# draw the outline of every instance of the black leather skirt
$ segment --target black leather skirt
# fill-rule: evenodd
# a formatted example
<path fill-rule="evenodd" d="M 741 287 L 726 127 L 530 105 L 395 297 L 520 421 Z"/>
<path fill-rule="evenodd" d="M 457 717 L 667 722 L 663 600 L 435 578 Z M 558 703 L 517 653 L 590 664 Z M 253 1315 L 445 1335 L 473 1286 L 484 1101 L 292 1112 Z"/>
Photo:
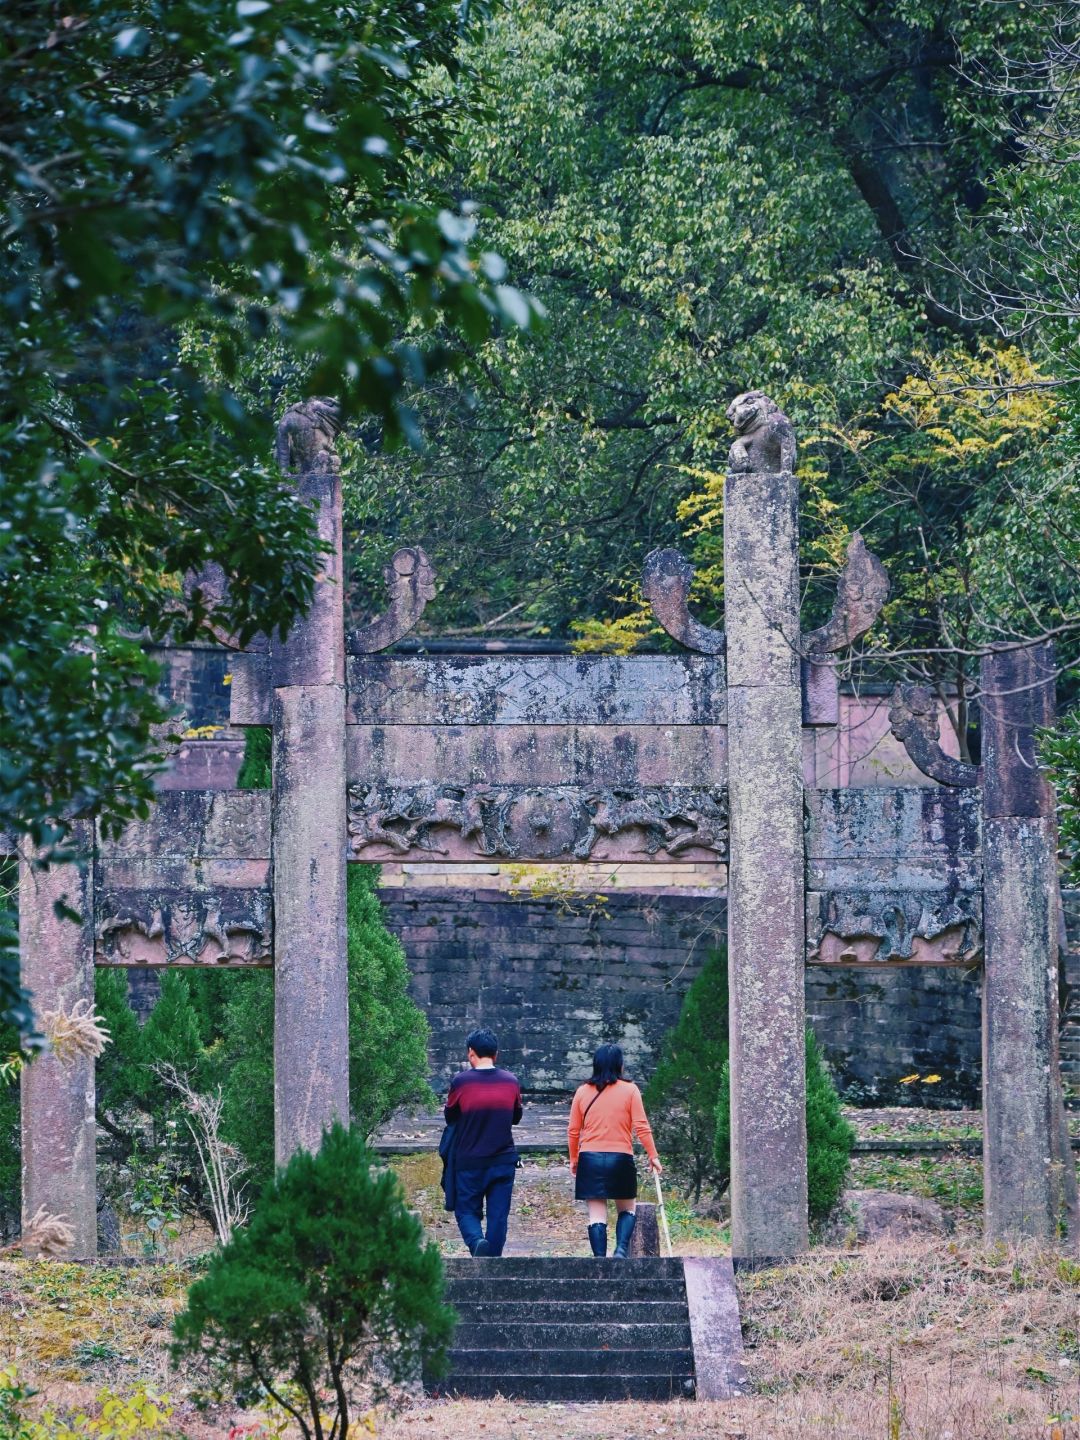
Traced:
<path fill-rule="evenodd" d="M 601 1199 L 624 1200 L 637 1199 L 637 1174 L 634 1158 L 630 1155 L 620 1152 L 581 1151 L 578 1156 L 575 1191 L 575 1198 L 579 1200 Z"/>

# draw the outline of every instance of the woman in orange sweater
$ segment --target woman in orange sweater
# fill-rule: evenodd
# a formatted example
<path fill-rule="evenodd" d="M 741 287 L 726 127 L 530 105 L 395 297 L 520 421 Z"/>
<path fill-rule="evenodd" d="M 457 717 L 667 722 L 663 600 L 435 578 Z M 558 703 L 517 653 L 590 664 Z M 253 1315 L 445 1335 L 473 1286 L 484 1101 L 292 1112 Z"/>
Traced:
<path fill-rule="evenodd" d="M 623 1078 L 623 1053 L 617 1045 L 601 1045 L 594 1055 L 592 1079 L 579 1087 L 572 1102 L 568 1131 L 571 1174 L 576 1177 L 575 1198 L 587 1202 L 589 1220 L 588 1233 L 593 1256 L 601 1257 L 607 1254 L 607 1200 L 614 1200 L 617 1209 L 615 1258 L 626 1258 L 636 1218 L 637 1177 L 632 1141 L 635 1134 L 647 1153 L 652 1171 L 663 1173 L 637 1085 Z"/>

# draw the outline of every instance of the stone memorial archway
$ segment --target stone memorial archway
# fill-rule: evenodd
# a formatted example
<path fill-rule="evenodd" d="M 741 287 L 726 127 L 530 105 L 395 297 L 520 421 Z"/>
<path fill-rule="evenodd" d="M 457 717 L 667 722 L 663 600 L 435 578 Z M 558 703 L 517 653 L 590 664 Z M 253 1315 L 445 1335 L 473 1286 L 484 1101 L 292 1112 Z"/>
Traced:
<path fill-rule="evenodd" d="M 938 787 L 824 791 L 804 782 L 804 755 L 837 720 L 837 679 L 829 659 L 872 626 L 889 589 L 883 567 L 854 536 L 829 623 L 808 635 L 800 633 L 795 439 L 785 416 L 755 391 L 728 411 L 737 431 L 725 487 L 725 631 L 705 628 L 689 614 L 690 565 L 674 550 L 648 556 L 643 590 L 679 653 L 642 656 L 434 656 L 385 653 L 415 625 L 434 589 L 422 549 L 399 549 L 386 571 L 391 605 L 373 624 L 347 635 L 344 628 L 341 495 L 331 419 L 322 401 L 292 407 L 282 424 L 277 453 L 330 546 L 311 610 L 286 639 L 234 658 L 231 723 L 273 727 L 272 792 L 170 790 L 116 842 L 77 825 L 80 861 L 41 872 L 23 863 L 19 905 L 24 978 L 42 1008 L 92 997 L 94 965 L 272 965 L 275 972 L 275 1123 L 278 1160 L 318 1144 L 324 1125 L 349 1113 L 344 871 L 348 863 L 437 857 L 440 861 L 621 859 L 728 864 L 734 1252 L 738 1259 L 794 1256 L 807 1246 L 804 1026 L 804 965 L 983 964 L 986 1225 L 989 1236 L 1054 1234 L 1057 1094 L 1053 820 L 1051 798 L 1034 762 L 1034 730 L 1053 716 L 1052 664 L 1045 648 L 1002 650 L 983 662 L 983 766 L 978 772 L 943 753 L 932 698 L 915 688 L 898 689 L 891 718 L 911 757 Z M 44 1205 L 73 1221 L 77 1257 L 95 1252 L 94 1072 L 88 1060 L 66 1070 L 46 1056 L 23 1072 L 24 1216 Z M 55 919 L 53 901 L 64 895 L 82 923 Z"/>

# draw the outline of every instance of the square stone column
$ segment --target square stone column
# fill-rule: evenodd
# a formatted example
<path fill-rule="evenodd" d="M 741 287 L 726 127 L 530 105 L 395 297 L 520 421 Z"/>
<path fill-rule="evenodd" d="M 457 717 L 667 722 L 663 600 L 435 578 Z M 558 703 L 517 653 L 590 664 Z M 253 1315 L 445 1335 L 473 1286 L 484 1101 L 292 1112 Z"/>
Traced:
<path fill-rule="evenodd" d="M 982 664 L 983 855 L 984 881 L 983 1094 L 984 1130 L 984 1225 L 991 1240 L 1031 1236 L 1049 1240 L 1056 1234 L 1055 1127 L 1060 1106 L 1057 1042 L 1056 850 L 1052 792 L 1036 764 L 1036 728 L 1054 722 L 1054 670 L 1050 646 L 991 653 Z"/>
<path fill-rule="evenodd" d="M 82 1055 L 63 1063 L 47 1052 L 34 1058 L 21 1072 L 22 1220 L 24 1231 L 39 1208 L 63 1216 L 75 1232 L 69 1258 L 86 1259 L 96 1255 L 96 1166 L 95 1061 Z M 75 825 L 71 845 L 78 859 L 42 870 L 26 859 L 20 860 L 18 900 L 22 981 L 32 993 L 34 1013 L 40 1026 L 43 1012 L 63 1007 L 68 1013 L 77 1002 L 94 1000 L 93 823 L 82 820 Z M 54 907 L 58 901 L 80 915 L 79 922 L 57 916 Z"/>
<path fill-rule="evenodd" d="M 335 1119 L 349 1121 L 346 917 L 346 774 L 341 490 L 339 474 L 330 469 L 303 474 L 298 481 L 300 497 L 317 508 L 320 536 L 330 544 L 309 614 L 295 624 L 286 641 L 273 637 L 272 769 L 275 1028 L 275 1152 L 281 1165 L 298 1149 L 318 1150 L 323 1130 Z"/>
<path fill-rule="evenodd" d="M 725 625 L 727 645 L 730 847 L 728 914 L 732 1167 L 732 1252 L 738 1258 L 787 1257 L 804 1251 L 808 1243 L 805 1098 L 805 888 L 803 831 L 802 718 L 799 636 L 797 481 L 792 473 L 748 474 L 728 474 L 725 487 Z"/>

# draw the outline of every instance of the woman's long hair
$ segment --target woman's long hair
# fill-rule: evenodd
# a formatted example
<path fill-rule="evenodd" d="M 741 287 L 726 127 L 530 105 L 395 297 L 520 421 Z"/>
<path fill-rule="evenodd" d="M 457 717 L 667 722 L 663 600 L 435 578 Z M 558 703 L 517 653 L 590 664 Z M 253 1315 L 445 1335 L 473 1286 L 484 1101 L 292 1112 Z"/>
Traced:
<path fill-rule="evenodd" d="M 612 1044 L 604 1044 L 597 1049 L 593 1058 L 593 1071 L 590 1083 L 594 1085 L 599 1093 L 609 1085 L 622 1078 L 624 1058 L 620 1046 Z"/>

